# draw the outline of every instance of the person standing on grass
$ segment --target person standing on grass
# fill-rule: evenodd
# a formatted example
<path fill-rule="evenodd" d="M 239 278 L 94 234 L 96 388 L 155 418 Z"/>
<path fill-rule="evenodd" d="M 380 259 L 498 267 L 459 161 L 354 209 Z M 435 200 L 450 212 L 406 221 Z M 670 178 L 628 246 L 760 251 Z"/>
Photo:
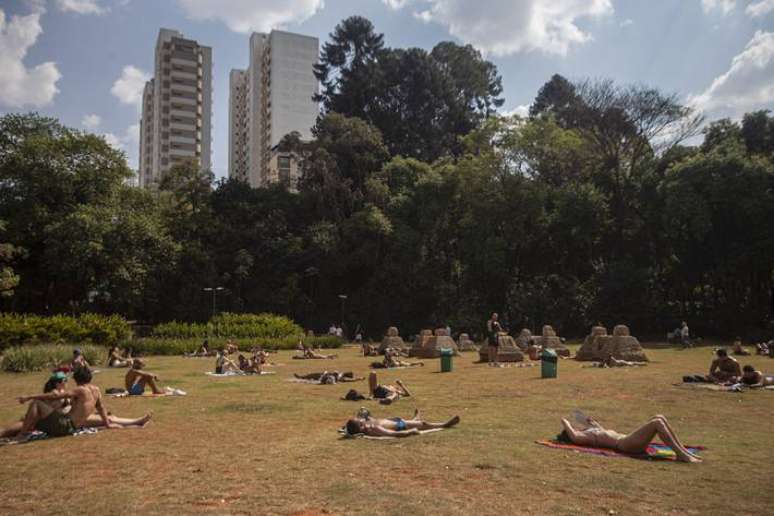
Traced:
<path fill-rule="evenodd" d="M 690 331 L 686 321 L 683 321 L 681 326 L 680 333 L 681 341 L 683 348 L 692 347 L 690 339 Z"/>
<path fill-rule="evenodd" d="M 497 313 L 493 312 L 486 324 L 488 351 L 488 362 L 491 367 L 497 365 L 497 357 L 499 349 L 499 335 L 502 331 L 502 327 L 499 322 Z"/>

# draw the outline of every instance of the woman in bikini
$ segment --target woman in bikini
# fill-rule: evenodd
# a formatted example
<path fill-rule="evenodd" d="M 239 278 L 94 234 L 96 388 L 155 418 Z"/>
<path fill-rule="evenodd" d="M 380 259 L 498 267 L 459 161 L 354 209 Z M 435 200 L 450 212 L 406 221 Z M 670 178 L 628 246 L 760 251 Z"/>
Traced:
<path fill-rule="evenodd" d="M 691 453 L 678 439 L 664 416 L 658 415 L 631 433 L 625 435 L 612 430 L 603 428 L 600 424 L 591 418 L 586 421 L 590 426 L 583 430 L 576 430 L 567 419 L 562 419 L 564 430 L 562 434 L 570 441 L 577 445 L 611 449 L 632 454 L 640 454 L 645 452 L 648 446 L 656 435 L 666 444 L 674 450 L 678 460 L 693 463 L 702 462 L 701 458 Z"/>

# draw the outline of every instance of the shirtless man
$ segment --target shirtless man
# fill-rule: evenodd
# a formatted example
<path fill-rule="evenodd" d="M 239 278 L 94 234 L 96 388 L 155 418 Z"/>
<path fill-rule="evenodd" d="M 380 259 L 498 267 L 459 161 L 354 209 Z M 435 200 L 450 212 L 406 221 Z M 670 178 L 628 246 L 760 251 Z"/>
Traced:
<path fill-rule="evenodd" d="M 216 357 L 215 374 L 224 374 L 229 371 L 238 371 L 240 370 L 237 364 L 234 363 L 227 355 L 227 350 L 224 348 L 217 353 Z"/>
<path fill-rule="evenodd" d="M 294 374 L 295 378 L 305 380 L 311 380 L 319 382 L 321 384 L 335 384 L 340 383 L 361 381 L 365 379 L 364 377 L 355 377 L 353 372 L 325 371 L 321 373 L 311 373 L 304 375 Z"/>
<path fill-rule="evenodd" d="M 79 368 L 74 371 L 73 376 L 77 386 L 72 390 L 53 391 L 48 393 L 31 396 L 24 396 L 17 398 L 20 403 L 25 403 L 29 401 L 41 401 L 46 402 L 56 400 L 71 399 L 71 410 L 66 413 L 56 410 L 46 403 L 32 403 L 29 407 L 19 434 L 20 438 L 33 430 L 38 430 L 44 432 L 52 437 L 71 435 L 79 428 L 86 426 L 103 426 L 109 429 L 119 429 L 145 425 L 151 418 L 150 414 L 136 420 L 116 418 L 108 415 L 107 411 L 102 402 L 102 395 L 100 389 L 96 386 L 91 384 L 92 374 L 88 368 Z M 99 413 L 99 417 L 95 417 L 95 412 Z"/>
<path fill-rule="evenodd" d="M 587 446 L 610 449 L 633 454 L 640 454 L 645 452 L 648 446 L 656 435 L 666 444 L 671 447 L 680 461 L 693 463 L 702 462 L 701 458 L 691 453 L 678 439 L 664 416 L 657 415 L 644 425 L 632 432 L 625 435 L 612 430 L 603 428 L 600 424 L 591 418 L 586 421 L 590 426 L 584 430 L 576 430 L 567 419 L 562 419 L 563 432 L 572 443 L 582 446 Z"/>
<path fill-rule="evenodd" d="M 455 416 L 445 423 L 431 423 L 421 420 L 419 410 L 415 410 L 415 413 L 412 419 L 405 420 L 397 417 L 384 419 L 371 417 L 366 410 L 362 409 L 356 418 L 349 419 L 345 426 L 348 435 L 364 434 L 369 436 L 382 437 L 406 437 L 420 434 L 422 430 L 426 430 L 440 428 L 449 428 L 454 426 L 460 422 L 459 416 Z"/>
<path fill-rule="evenodd" d="M 743 366 L 743 374 L 739 382 L 749 387 L 765 387 L 774 385 L 774 376 L 769 376 L 765 375 L 760 371 L 755 370 L 754 366 L 748 365 Z"/>
<path fill-rule="evenodd" d="M 387 348 L 384 355 L 383 364 L 384 368 L 412 367 L 419 366 L 424 366 L 424 362 L 414 362 L 404 361 L 400 359 L 401 355 L 399 349 Z"/>
<path fill-rule="evenodd" d="M 250 374 L 261 374 L 261 364 L 260 359 L 256 359 L 248 360 L 241 352 L 238 356 L 238 362 L 239 368 L 242 372 Z"/>
<path fill-rule="evenodd" d="M 298 350 L 302 352 L 301 356 L 297 355 L 292 358 L 297 359 L 334 359 L 338 356 L 334 354 L 330 355 L 323 354 L 314 352 L 311 348 L 304 345 L 300 343 L 301 348 Z"/>
<path fill-rule="evenodd" d="M 107 367 L 119 368 L 130 367 L 133 362 L 133 358 L 125 358 L 120 355 L 120 350 L 117 346 L 113 346 L 110 350 L 108 354 L 107 363 Z"/>
<path fill-rule="evenodd" d="M 377 381 L 377 375 L 374 371 L 369 374 L 369 388 L 371 397 L 375 399 L 379 399 L 379 403 L 384 404 L 390 404 L 403 396 L 406 397 L 410 397 L 411 393 L 400 380 L 396 380 L 396 385 L 379 385 Z"/>
<path fill-rule="evenodd" d="M 125 376 L 125 387 L 130 395 L 143 395 L 146 385 L 149 386 L 154 394 L 164 394 L 157 384 L 158 377 L 153 373 L 142 371 L 145 365 L 144 361 L 140 359 L 134 359 L 131 367 L 127 372 Z"/>
<path fill-rule="evenodd" d="M 717 358 L 712 362 L 708 377 L 710 381 L 720 384 L 736 383 L 742 375 L 741 367 L 736 359 L 729 357 L 727 351 L 723 348 L 716 350 Z"/>

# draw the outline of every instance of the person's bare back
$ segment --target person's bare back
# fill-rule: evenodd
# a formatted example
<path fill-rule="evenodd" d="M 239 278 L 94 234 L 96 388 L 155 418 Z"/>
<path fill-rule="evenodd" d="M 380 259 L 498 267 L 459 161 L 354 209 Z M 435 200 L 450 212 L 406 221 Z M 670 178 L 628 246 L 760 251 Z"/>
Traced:
<path fill-rule="evenodd" d="M 69 414 L 76 428 L 84 426 L 87 419 L 96 412 L 98 406 L 101 406 L 102 397 L 100 389 L 96 386 L 91 384 L 77 386 L 73 391 L 72 404 Z"/>

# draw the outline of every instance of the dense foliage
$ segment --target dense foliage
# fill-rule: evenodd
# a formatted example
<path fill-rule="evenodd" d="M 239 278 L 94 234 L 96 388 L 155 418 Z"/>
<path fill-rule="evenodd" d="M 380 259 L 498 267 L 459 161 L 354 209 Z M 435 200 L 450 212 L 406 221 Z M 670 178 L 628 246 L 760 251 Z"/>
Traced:
<path fill-rule="evenodd" d="M 3 371 L 20 373 L 47 370 L 72 360 L 73 354 L 73 348 L 68 346 L 47 344 L 48 345 L 12 347 L 6 350 L 0 359 L 0 367 Z M 106 348 L 92 345 L 79 346 L 88 364 L 100 366 L 104 362 L 107 352 Z"/>
<path fill-rule="evenodd" d="M 209 323 L 188 323 L 175 321 L 159 324 L 152 329 L 152 337 L 172 339 L 199 338 L 211 336 L 216 337 L 228 337 L 240 339 L 258 338 L 273 339 L 295 338 L 296 345 L 304 330 L 287 317 L 267 313 L 257 314 L 244 314 L 220 313 L 210 319 Z"/>
<path fill-rule="evenodd" d="M 127 321 L 122 317 L 115 315 L 108 316 L 88 313 L 84 313 L 76 316 L 60 315 L 46 317 L 29 314 L 0 313 L 0 350 L 8 347 L 26 344 L 71 343 L 89 342 L 101 345 L 112 345 L 129 337 L 131 332 Z"/>
<path fill-rule="evenodd" d="M 159 338 L 155 337 L 134 339 L 122 343 L 120 347 L 131 349 L 134 354 L 149 355 L 181 355 L 185 353 L 191 353 L 199 350 L 204 339 L 200 338 Z M 285 337 L 237 338 L 231 339 L 223 337 L 207 338 L 211 350 L 221 349 L 228 340 L 234 342 L 242 352 L 249 352 L 253 347 L 258 346 L 268 350 L 292 350 L 296 349 L 301 338 L 297 336 L 289 336 Z M 303 337 L 304 345 L 316 348 L 339 348 L 344 344 L 344 340 L 335 336 L 325 335 L 310 337 Z"/>
<path fill-rule="evenodd" d="M 766 110 L 747 114 L 742 121 L 720 120 L 705 125 L 702 145 L 686 146 L 703 122 L 676 97 L 645 86 L 621 86 L 605 80 L 572 82 L 556 75 L 541 88 L 527 118 L 496 116 L 502 90 L 496 69 L 471 48 L 442 42 L 431 51 L 387 48 L 368 20 L 354 17 L 340 23 L 322 50 L 318 74 L 324 111 L 316 125 L 314 142 L 302 142 L 292 134 L 282 142 L 302 155 L 300 193 L 292 194 L 279 187 L 256 189 L 236 180 L 219 180 L 189 164 L 175 166 L 156 190 L 139 190 L 125 185 L 130 173 L 123 156 L 100 139 L 34 115 L 8 115 L 0 119 L 0 219 L 6 222 L 0 238 L 14 253 L 0 253 L 1 274 L 14 293 L 1 301 L 6 309 L 42 313 L 93 312 L 118 313 L 147 322 L 206 322 L 214 311 L 284 314 L 317 332 L 342 319 L 350 335 L 358 325 L 377 339 L 388 325 L 397 324 L 404 334 L 448 322 L 453 330 L 479 333 L 489 312 L 496 309 L 512 329 L 552 324 L 564 335 L 583 335 L 594 322 L 631 324 L 636 334 L 661 333 L 687 319 L 694 333 L 751 336 L 772 331 L 774 304 L 774 120 Z M 224 286 L 215 299 L 204 287 Z"/>

